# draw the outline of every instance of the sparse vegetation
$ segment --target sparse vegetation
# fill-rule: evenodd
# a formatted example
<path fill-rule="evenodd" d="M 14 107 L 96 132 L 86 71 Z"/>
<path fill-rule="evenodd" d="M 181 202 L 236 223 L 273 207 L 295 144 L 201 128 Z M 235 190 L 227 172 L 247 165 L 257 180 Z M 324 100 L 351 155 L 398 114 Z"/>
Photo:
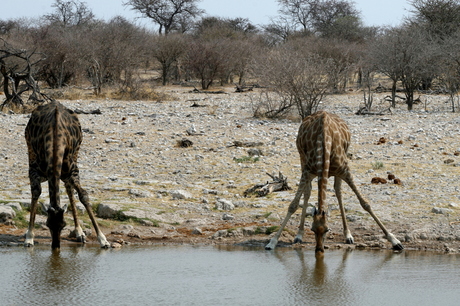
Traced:
<path fill-rule="evenodd" d="M 21 211 L 17 211 L 16 213 L 16 217 L 12 220 L 15 222 L 15 226 L 16 226 L 19 228 L 25 228 L 27 227 L 29 222 L 27 221 L 26 216 L 28 213 L 27 211 L 23 210 Z M 37 224 L 36 225 L 37 227 Z"/>
<path fill-rule="evenodd" d="M 265 232 L 266 235 L 269 235 L 273 233 L 278 231 L 279 230 L 279 226 L 271 226 L 267 228 Z"/>
<path fill-rule="evenodd" d="M 384 163 L 380 161 L 376 161 L 372 163 L 371 162 L 372 169 L 376 170 L 384 168 Z"/>

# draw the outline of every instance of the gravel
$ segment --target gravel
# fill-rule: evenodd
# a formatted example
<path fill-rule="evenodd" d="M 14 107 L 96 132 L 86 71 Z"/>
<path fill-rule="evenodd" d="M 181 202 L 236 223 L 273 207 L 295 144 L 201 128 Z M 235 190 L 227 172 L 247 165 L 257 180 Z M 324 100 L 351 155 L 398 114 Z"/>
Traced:
<path fill-rule="evenodd" d="M 248 235 L 226 234 L 221 230 L 240 229 L 255 227 L 278 225 L 294 195 L 300 175 L 299 159 L 295 144 L 299 121 L 286 119 L 276 120 L 252 118 L 252 101 L 258 100 L 259 92 L 233 93 L 229 87 L 226 94 L 191 93 L 186 87 L 168 87 L 159 89 L 166 92 L 170 99 L 159 102 L 143 101 L 91 100 L 61 101 L 66 107 L 88 111 L 100 109 L 102 114 L 80 114 L 79 118 L 84 132 L 84 137 L 79 156 L 80 175 L 83 187 L 88 190 L 92 203 L 100 204 L 99 209 L 115 207 L 121 211 L 131 211 L 128 216 L 141 222 L 135 223 L 136 231 L 142 237 L 152 236 L 170 239 L 216 243 L 216 238 L 227 243 L 248 239 Z M 319 108 L 338 114 L 348 123 L 352 133 L 350 153 L 354 155 L 350 162 L 356 184 L 364 196 L 369 199 L 374 211 L 403 244 L 413 248 L 459 251 L 460 241 L 460 195 L 458 181 L 460 170 L 460 116 L 450 112 L 443 96 L 431 97 L 427 112 L 422 104 L 416 105 L 414 111 L 408 112 L 403 104 L 383 116 L 358 116 L 354 114 L 361 101 L 360 93 L 328 96 Z M 24 130 L 30 115 L 9 113 L 0 114 L 0 203 L 19 203 L 25 208 L 30 200 L 26 144 L 24 138 Z M 343 197 L 349 216 L 349 222 L 357 243 L 377 245 L 383 234 L 372 219 L 363 211 L 351 190 L 344 185 Z M 244 198 L 243 193 L 247 188 L 270 180 L 266 173 L 280 173 L 286 176 L 293 190 L 270 195 L 264 198 Z M 343 241 L 340 211 L 331 209 L 330 226 L 332 230 L 330 242 L 334 245 Z M 390 172 L 402 183 L 370 184 L 373 177 L 387 178 Z M 288 225 L 293 234 L 288 231 L 281 240 L 290 241 L 296 230 L 299 218 L 298 213 Z M 262 142 L 257 148 L 235 147 L 234 142 Z M 337 205 L 330 180 L 327 195 L 331 208 Z M 375 96 L 376 108 L 384 109 L 383 96 Z M 261 231 L 254 230 L 254 238 L 264 241 L 271 236 L 257 234 Z M 184 148 L 178 145 L 186 138 L 193 144 Z M 47 201 L 47 185 L 43 184 L 42 200 Z M 309 203 L 316 203 L 316 183 Z M 186 220 L 206 220 L 205 224 L 198 224 Z M 362 237 L 375 237 L 375 243 L 370 243 Z M 312 236 L 307 232 L 305 241 L 311 244 Z M 258 156 L 245 162 L 239 162 L 250 156 Z M 206 107 L 190 107 L 195 102 Z M 118 213 L 111 211 L 108 215 L 113 216 Z"/>

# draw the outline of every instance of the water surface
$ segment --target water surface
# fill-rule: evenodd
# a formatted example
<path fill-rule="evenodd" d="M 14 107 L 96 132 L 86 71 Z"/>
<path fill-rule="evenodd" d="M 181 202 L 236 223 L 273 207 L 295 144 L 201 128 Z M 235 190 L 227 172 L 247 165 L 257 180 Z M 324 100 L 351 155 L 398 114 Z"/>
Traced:
<path fill-rule="evenodd" d="M 129 247 L 107 250 L 87 246 L 83 247 L 65 247 L 54 253 L 47 247 L 23 248 L 0 248 L 1 275 L 0 279 L 1 305 L 228 305 L 433 305 L 460 305 L 460 256 L 424 252 L 359 251 L 327 250 L 324 259 L 316 259 L 312 250 L 279 248 L 274 251 L 266 251 L 261 248 L 251 248 L 228 246 L 169 246 Z"/>

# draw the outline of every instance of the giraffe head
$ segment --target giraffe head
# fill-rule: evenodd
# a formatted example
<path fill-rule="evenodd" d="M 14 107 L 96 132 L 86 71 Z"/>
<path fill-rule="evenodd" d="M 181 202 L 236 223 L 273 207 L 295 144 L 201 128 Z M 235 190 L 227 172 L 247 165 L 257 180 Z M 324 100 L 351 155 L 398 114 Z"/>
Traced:
<path fill-rule="evenodd" d="M 326 236 L 329 231 L 329 229 L 327 225 L 327 215 L 325 211 L 323 211 L 319 212 L 316 208 L 313 217 L 313 221 L 311 230 L 313 231 L 315 235 L 316 245 L 315 252 L 317 253 L 319 252 L 324 253 L 324 243 Z"/>
<path fill-rule="evenodd" d="M 66 225 L 64 218 L 64 214 L 66 211 L 66 206 L 63 208 L 59 207 L 55 208 L 50 206 L 47 209 L 44 207 L 47 212 L 48 216 L 46 224 L 50 231 L 52 239 L 52 249 L 60 249 L 60 238 L 62 230 Z"/>

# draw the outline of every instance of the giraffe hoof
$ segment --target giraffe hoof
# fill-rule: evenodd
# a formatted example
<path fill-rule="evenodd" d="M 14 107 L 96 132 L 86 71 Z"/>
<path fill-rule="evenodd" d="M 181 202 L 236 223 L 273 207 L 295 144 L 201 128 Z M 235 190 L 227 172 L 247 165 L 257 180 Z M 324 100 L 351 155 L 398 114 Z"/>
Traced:
<path fill-rule="evenodd" d="M 84 236 L 80 236 L 76 238 L 76 241 L 82 243 L 86 243 L 86 237 Z"/>
<path fill-rule="evenodd" d="M 393 250 L 400 251 L 404 249 L 403 245 L 399 243 L 392 246 Z"/>
<path fill-rule="evenodd" d="M 32 247 L 35 245 L 32 243 L 24 243 L 24 247 L 29 247 L 27 248 Z"/>
<path fill-rule="evenodd" d="M 295 238 L 293 242 L 294 244 L 301 243 L 303 242 L 301 238 Z"/>
<path fill-rule="evenodd" d="M 354 239 L 352 238 L 347 238 L 345 242 L 345 244 L 354 244 Z"/>

